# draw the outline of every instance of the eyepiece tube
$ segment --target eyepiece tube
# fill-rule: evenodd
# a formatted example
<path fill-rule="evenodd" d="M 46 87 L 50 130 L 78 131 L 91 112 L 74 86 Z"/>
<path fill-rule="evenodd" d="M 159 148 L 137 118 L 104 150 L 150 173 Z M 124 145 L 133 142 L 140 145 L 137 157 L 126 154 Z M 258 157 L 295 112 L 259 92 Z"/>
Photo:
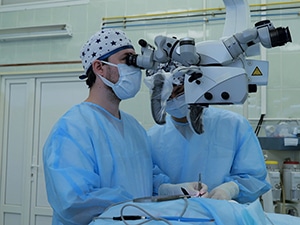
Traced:
<path fill-rule="evenodd" d="M 140 38 L 139 42 L 138 42 L 141 47 L 141 54 L 131 54 L 126 57 L 126 63 L 127 65 L 137 67 L 143 69 L 150 69 L 154 66 L 155 62 L 153 59 L 153 56 L 155 49 L 144 40 Z"/>
<path fill-rule="evenodd" d="M 282 46 L 286 44 L 288 42 L 292 42 L 292 40 L 290 32 L 288 27 L 284 28 L 282 27 L 280 27 L 273 30 L 270 30 L 269 33 L 272 47 Z"/>
<path fill-rule="evenodd" d="M 130 66 L 133 66 L 138 67 L 137 64 L 137 59 L 138 55 L 136 54 L 129 54 L 128 56 L 127 54 L 126 60 L 126 64 Z"/>

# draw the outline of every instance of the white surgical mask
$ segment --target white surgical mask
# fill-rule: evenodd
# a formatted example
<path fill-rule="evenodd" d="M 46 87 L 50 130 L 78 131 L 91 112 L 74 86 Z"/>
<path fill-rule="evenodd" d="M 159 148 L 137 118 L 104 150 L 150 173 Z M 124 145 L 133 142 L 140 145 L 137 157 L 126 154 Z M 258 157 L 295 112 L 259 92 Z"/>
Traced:
<path fill-rule="evenodd" d="M 182 118 L 187 116 L 188 110 L 188 104 L 186 104 L 185 99 L 185 95 L 183 94 L 177 97 L 167 101 L 166 106 L 166 112 L 172 116 L 176 117 L 177 118 Z"/>
<path fill-rule="evenodd" d="M 137 68 L 138 67 L 129 66 L 126 64 L 115 64 L 104 61 L 102 61 L 102 62 L 111 66 L 117 67 L 119 72 L 119 79 L 115 84 L 100 75 L 98 75 L 101 80 L 108 86 L 112 88 L 117 97 L 122 100 L 134 97 L 140 89 L 141 85 L 141 75 L 142 77 L 141 69 Z"/>

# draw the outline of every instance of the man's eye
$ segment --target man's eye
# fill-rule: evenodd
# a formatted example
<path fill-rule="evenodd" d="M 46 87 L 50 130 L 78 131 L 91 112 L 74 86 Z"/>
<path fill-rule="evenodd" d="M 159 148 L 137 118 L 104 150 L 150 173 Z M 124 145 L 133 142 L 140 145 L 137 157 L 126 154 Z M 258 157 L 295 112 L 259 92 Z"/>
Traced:
<path fill-rule="evenodd" d="M 126 60 L 128 56 L 129 55 L 126 55 L 120 59 L 123 61 L 127 61 Z"/>

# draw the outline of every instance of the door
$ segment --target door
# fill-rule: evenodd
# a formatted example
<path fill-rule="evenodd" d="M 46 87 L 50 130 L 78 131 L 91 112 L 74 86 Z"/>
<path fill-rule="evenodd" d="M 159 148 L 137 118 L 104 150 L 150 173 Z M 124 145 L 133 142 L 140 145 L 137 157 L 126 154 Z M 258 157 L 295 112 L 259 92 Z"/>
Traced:
<path fill-rule="evenodd" d="M 73 105 L 81 102 L 87 97 L 88 89 L 86 85 L 75 76 L 71 74 L 47 75 L 37 76 L 3 76 L 1 82 L 1 93 L 0 120 L 3 125 L 0 132 L 1 148 L 0 157 L 1 155 L 0 170 L 1 174 L 0 187 L 0 202 L 1 206 L 0 213 L 0 224 L 7 225 L 51 225 L 52 211 L 47 200 L 43 169 L 42 156 L 42 151 L 43 145 L 52 127 L 59 117 Z"/>

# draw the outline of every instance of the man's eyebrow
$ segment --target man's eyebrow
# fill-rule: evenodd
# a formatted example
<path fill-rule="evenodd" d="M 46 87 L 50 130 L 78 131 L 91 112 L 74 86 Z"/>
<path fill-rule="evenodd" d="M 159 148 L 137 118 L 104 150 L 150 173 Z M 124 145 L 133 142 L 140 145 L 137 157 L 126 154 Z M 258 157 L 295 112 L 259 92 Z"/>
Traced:
<path fill-rule="evenodd" d="M 123 56 L 134 55 L 136 53 L 130 52 L 124 52 L 119 56 Z"/>

